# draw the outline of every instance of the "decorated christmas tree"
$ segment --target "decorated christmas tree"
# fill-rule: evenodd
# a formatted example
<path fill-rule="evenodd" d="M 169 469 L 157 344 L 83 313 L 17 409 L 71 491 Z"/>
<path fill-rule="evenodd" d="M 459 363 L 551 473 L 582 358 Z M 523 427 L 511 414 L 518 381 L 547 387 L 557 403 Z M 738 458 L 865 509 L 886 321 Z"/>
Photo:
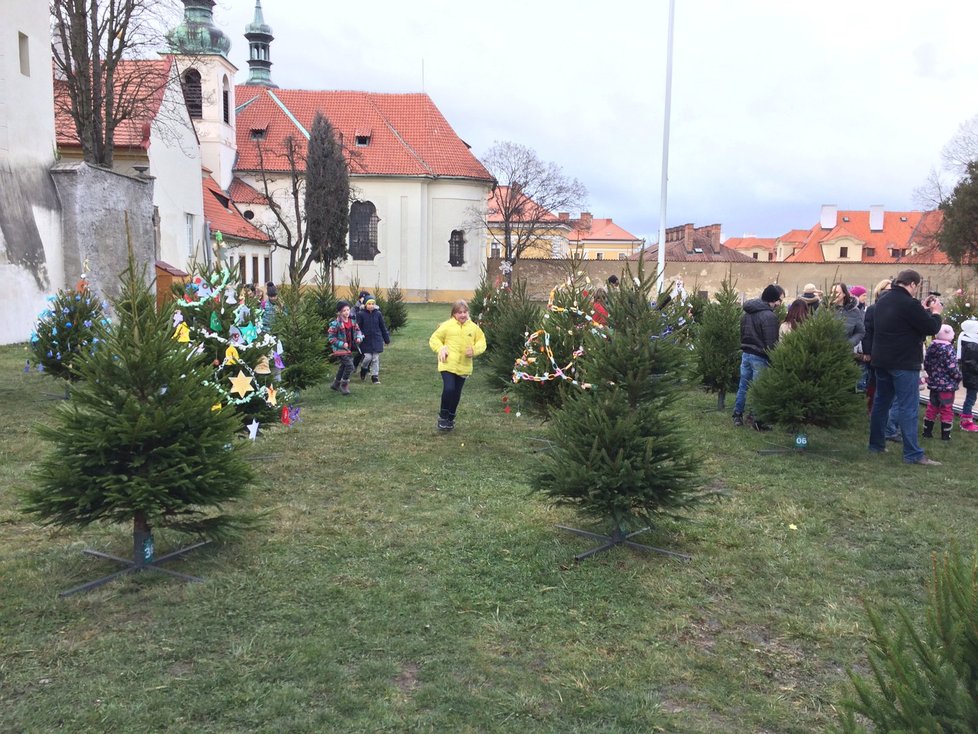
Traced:
<path fill-rule="evenodd" d="M 580 267 L 581 255 L 578 251 L 568 262 L 566 279 L 551 290 L 540 325 L 525 338 L 523 354 L 518 356 L 512 371 L 513 382 L 528 385 L 520 393 L 529 400 L 548 409 L 558 408 L 568 393 L 589 388 L 589 377 L 581 370 L 581 359 L 599 344 L 607 339 L 609 329 L 594 321 L 593 291 L 596 287 Z"/>
<path fill-rule="evenodd" d="M 960 332 L 960 326 L 966 319 L 978 317 L 978 301 L 975 297 L 975 293 L 966 291 L 963 286 L 954 291 L 945 301 L 942 316 L 944 322 L 950 324 L 954 329 L 956 334 Z"/>
<path fill-rule="evenodd" d="M 726 394 L 738 388 L 741 357 L 740 342 L 740 323 L 743 311 L 738 294 L 729 279 L 724 279 L 714 301 L 710 301 L 702 308 L 697 325 L 693 331 L 695 351 L 694 368 L 698 378 L 706 389 L 717 394 L 717 410 L 724 410 Z"/>
<path fill-rule="evenodd" d="M 525 280 L 516 278 L 511 286 L 501 287 L 491 301 L 491 322 L 483 327 L 488 342 L 491 338 L 493 348 L 485 359 L 487 371 L 498 388 L 513 384 L 514 359 L 524 351 L 528 335 L 540 321 L 541 315 L 540 305 L 529 298 Z M 535 383 L 529 389 L 536 390 Z"/>
<path fill-rule="evenodd" d="M 698 460 L 684 431 L 676 401 L 687 351 L 675 334 L 681 327 L 649 304 L 653 280 L 646 278 L 640 264 L 637 280 L 629 276 L 609 300 L 609 319 L 613 334 L 584 357 L 582 366 L 592 384 L 591 389 L 568 391 L 564 405 L 550 414 L 549 437 L 553 448 L 545 457 L 537 485 L 555 504 L 571 506 L 608 530 L 607 537 L 583 531 L 574 531 L 607 541 L 604 545 L 579 557 L 620 544 L 639 546 L 628 540 L 637 527 L 652 525 L 661 515 L 674 515 L 704 498 L 698 474 Z"/>
<path fill-rule="evenodd" d="M 177 342 L 194 344 L 211 362 L 213 371 L 208 380 L 218 391 L 221 404 L 233 407 L 248 424 L 253 417 L 264 423 L 276 419 L 281 406 L 292 398 L 291 394 L 276 387 L 275 376 L 285 367 L 281 342 L 264 327 L 262 310 L 257 300 L 239 285 L 237 274 L 226 268 L 211 270 L 199 265 L 188 281 L 177 287 L 179 296 L 173 316 L 173 337 Z"/>
<path fill-rule="evenodd" d="M 221 406 L 217 390 L 208 381 L 211 369 L 206 358 L 191 345 L 172 340 L 172 305 L 157 312 L 154 295 L 135 268 L 131 256 L 128 270 L 123 274 L 121 293 L 113 303 L 117 320 L 98 350 L 80 355 L 74 368 L 81 378 L 68 402 L 60 406 L 52 423 L 37 430 L 52 447 L 35 472 L 36 484 L 24 493 L 24 509 L 46 525 L 83 527 L 93 523 L 131 523 L 133 528 L 133 561 L 107 556 L 128 565 L 124 572 L 154 565 L 152 527 L 163 526 L 214 537 L 231 529 L 235 519 L 214 510 L 243 495 L 253 475 L 241 452 L 243 442 L 233 437 L 240 424 L 234 411 Z"/>
<path fill-rule="evenodd" d="M 102 302 L 90 291 L 84 275 L 73 290 L 63 290 L 48 298 L 49 306 L 39 317 L 30 338 L 28 347 L 30 354 L 27 367 L 33 364 L 38 371 L 71 382 L 78 380 L 79 376 L 73 367 L 78 355 L 93 353 L 103 338 L 107 322 Z"/>
<path fill-rule="evenodd" d="M 848 426 L 865 413 L 865 403 L 854 390 L 860 374 L 842 322 L 828 308 L 820 308 L 793 331 L 783 336 L 770 354 L 770 365 L 751 384 L 748 400 L 756 417 L 766 423 L 776 423 L 796 432 L 796 443 L 799 448 L 807 447 L 806 427 L 839 428 Z"/>

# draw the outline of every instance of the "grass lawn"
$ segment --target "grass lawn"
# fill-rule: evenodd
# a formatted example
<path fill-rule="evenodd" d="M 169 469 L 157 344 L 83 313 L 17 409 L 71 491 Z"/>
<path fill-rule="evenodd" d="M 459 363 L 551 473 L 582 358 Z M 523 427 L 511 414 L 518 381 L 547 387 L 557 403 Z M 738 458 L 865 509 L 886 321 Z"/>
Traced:
<path fill-rule="evenodd" d="M 729 498 L 700 508 L 685 522 L 666 522 L 646 541 L 693 555 L 689 563 L 618 549 L 575 565 L 573 555 L 591 547 L 587 540 L 554 529 L 556 523 L 581 526 L 573 512 L 552 509 L 531 489 L 545 428 L 536 417 L 503 413 L 500 393 L 477 373 L 466 386 L 455 432 L 442 435 L 434 429 L 441 384 L 426 340 L 448 306 L 411 306 L 409 323 L 384 354 L 380 386 L 355 382 L 347 399 L 322 386 L 303 392 L 300 424 L 269 429 L 253 448 L 259 479 L 246 508 L 266 513 L 266 525 L 234 543 L 198 550 L 172 568 L 207 578 L 201 585 L 146 572 L 61 601 L 56 593 L 116 569 L 78 552 L 87 546 L 126 557 L 130 552 L 130 528 L 42 529 L 19 513 L 15 494 L 46 447 L 35 437 L 35 424 L 49 420 L 61 389 L 43 375 L 23 373 L 24 346 L 0 347 L 0 488 L 0 732 L 821 732 L 835 724 L 834 705 L 846 689 L 845 667 L 863 665 L 868 628 L 863 602 L 890 609 L 898 603 L 920 608 L 933 554 L 956 540 L 965 554 L 973 552 L 978 513 L 973 465 L 978 438 L 955 430 L 953 442 L 925 444 L 943 468 L 905 466 L 896 445 L 880 457 L 866 454 L 866 426 L 839 433 L 811 432 L 809 452 L 761 457 L 759 448 L 790 445 L 790 435 L 732 428 L 728 415 L 714 412 L 716 398 L 691 389 L 683 398 L 684 425 L 695 438 L 709 485 L 729 491 Z M 158 532 L 157 554 L 177 546 L 182 537 Z"/>

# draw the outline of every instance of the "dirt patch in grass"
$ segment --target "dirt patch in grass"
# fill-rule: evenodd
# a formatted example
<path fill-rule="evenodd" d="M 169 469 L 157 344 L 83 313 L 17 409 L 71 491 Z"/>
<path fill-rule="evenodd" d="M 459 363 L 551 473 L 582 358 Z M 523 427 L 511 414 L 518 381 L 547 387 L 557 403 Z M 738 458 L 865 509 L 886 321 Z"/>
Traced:
<path fill-rule="evenodd" d="M 407 663 L 402 666 L 400 672 L 394 677 L 394 683 L 400 691 L 406 694 L 415 692 L 420 686 L 420 682 L 418 676 L 420 668 L 416 663 Z"/>

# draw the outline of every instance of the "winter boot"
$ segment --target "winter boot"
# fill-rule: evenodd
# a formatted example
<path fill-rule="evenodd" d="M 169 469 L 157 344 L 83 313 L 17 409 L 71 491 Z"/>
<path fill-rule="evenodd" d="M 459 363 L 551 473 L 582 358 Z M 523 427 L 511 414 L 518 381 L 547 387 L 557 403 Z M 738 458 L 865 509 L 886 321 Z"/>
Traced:
<path fill-rule="evenodd" d="M 437 427 L 439 431 L 448 431 L 452 429 L 452 422 L 448 419 L 448 415 L 446 411 L 440 411 L 437 423 Z"/>
<path fill-rule="evenodd" d="M 951 441 L 951 434 L 953 423 L 947 422 L 948 423 L 942 422 L 941 425 L 941 441 Z"/>
<path fill-rule="evenodd" d="M 927 438 L 933 438 L 934 420 L 925 419 L 923 423 L 924 427 L 922 437 Z"/>
<path fill-rule="evenodd" d="M 378 384 L 380 383 L 379 376 L 375 375 L 371 377 L 371 382 L 374 384 Z"/>
<path fill-rule="evenodd" d="M 960 418 L 960 429 L 967 432 L 978 432 L 978 424 L 975 423 L 971 414 L 963 415 Z"/>
<path fill-rule="evenodd" d="M 351 395 L 349 388 L 349 380 L 342 380 L 339 385 L 339 390 L 342 395 L 347 396 Z"/>
<path fill-rule="evenodd" d="M 338 391 L 340 388 L 340 381 L 339 377 L 336 377 L 331 384 L 330 387 L 331 390 Z"/>
<path fill-rule="evenodd" d="M 362 368 L 360 371 L 360 381 L 364 381 L 368 373 L 367 369 Z"/>
<path fill-rule="evenodd" d="M 744 426 L 744 422 L 743 415 L 738 413 L 734 413 L 732 417 L 733 421 L 733 425 L 736 427 L 740 427 Z"/>

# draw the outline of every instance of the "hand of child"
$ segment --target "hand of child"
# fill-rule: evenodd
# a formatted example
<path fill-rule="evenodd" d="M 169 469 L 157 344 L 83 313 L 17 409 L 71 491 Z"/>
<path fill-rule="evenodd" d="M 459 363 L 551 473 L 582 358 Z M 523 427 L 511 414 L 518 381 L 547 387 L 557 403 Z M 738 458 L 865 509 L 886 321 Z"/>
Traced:
<path fill-rule="evenodd" d="M 446 345 L 440 348 L 438 354 L 438 358 L 440 362 L 446 362 L 448 357 L 449 349 Z"/>
<path fill-rule="evenodd" d="M 466 347 L 465 352 L 466 357 L 471 357 L 475 354 L 474 353 L 473 347 L 470 345 Z"/>

